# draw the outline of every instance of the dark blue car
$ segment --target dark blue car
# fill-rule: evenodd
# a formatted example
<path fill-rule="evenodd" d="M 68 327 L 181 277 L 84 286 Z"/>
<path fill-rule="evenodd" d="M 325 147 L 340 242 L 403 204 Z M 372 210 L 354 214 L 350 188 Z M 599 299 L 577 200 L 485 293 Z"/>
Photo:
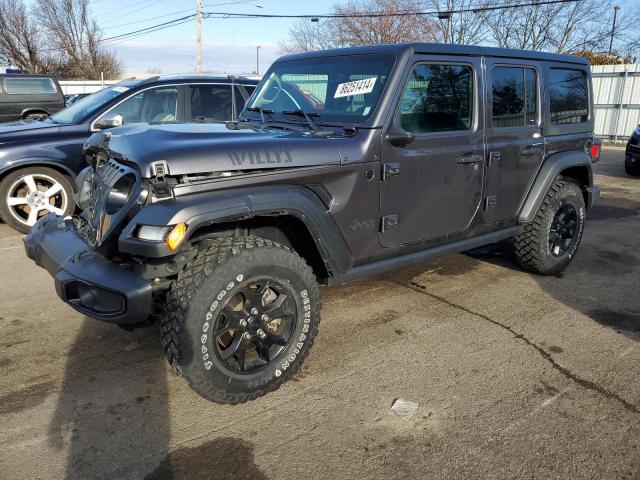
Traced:
<path fill-rule="evenodd" d="M 640 125 L 639 125 L 632 134 L 627 143 L 625 155 L 625 169 L 627 174 L 632 175 L 640 175 Z"/>
<path fill-rule="evenodd" d="M 46 119 L 0 124 L 0 219 L 21 232 L 28 232 L 37 219 L 51 212 L 63 215 L 72 214 L 75 208 L 73 197 L 75 176 L 86 166 L 81 147 L 93 132 L 122 125 L 206 122 L 223 122 L 234 119 L 255 88 L 257 81 L 242 77 L 182 76 L 162 76 L 140 80 L 128 80 L 106 88 L 78 101 Z"/>

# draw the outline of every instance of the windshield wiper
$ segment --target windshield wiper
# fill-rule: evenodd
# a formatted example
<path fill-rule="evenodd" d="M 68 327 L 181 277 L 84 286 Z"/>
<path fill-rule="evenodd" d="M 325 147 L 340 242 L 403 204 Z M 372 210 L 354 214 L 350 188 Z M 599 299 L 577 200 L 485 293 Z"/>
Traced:
<path fill-rule="evenodd" d="M 289 115 L 294 115 L 304 117 L 313 132 L 317 132 L 319 130 L 317 126 L 313 120 L 312 120 L 311 116 L 319 117 L 321 115 L 315 112 L 308 113 L 301 109 L 295 109 L 297 110 L 286 111 L 282 111 L 282 114 Z"/>
<path fill-rule="evenodd" d="M 247 107 L 244 109 L 248 111 L 259 112 L 261 116 L 261 122 L 264 127 L 265 125 L 265 120 L 264 115 L 265 113 L 269 115 L 271 117 L 273 113 L 273 110 L 267 109 L 263 109 L 259 107 Z"/>

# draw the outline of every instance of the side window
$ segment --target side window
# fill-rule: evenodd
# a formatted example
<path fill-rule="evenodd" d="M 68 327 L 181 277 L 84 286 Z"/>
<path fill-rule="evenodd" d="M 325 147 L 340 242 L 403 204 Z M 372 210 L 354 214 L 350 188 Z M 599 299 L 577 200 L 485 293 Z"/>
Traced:
<path fill-rule="evenodd" d="M 412 133 L 422 133 L 467 130 L 471 128 L 473 115 L 473 72 L 471 67 L 466 65 L 419 64 L 414 69 L 409 78 L 402 97 L 400 107 L 400 122 L 403 129 Z"/>
<path fill-rule="evenodd" d="M 233 99 L 230 85 L 195 85 L 190 88 L 190 98 L 191 114 L 187 121 L 210 122 L 224 122 L 232 119 L 233 106 Z"/>
<path fill-rule="evenodd" d="M 589 108 L 588 85 L 586 73 L 580 70 L 560 69 L 554 68 L 550 70 L 548 80 L 548 86 L 550 101 L 550 119 L 552 124 L 569 124 L 587 122 L 589 115 Z"/>
<path fill-rule="evenodd" d="M 176 121 L 177 115 L 177 101 L 178 91 L 176 87 L 159 87 L 141 92 L 129 98 L 112 110 L 110 114 L 119 114 L 123 116 L 125 124 L 150 123 L 166 123 Z"/>
<path fill-rule="evenodd" d="M 56 93 L 56 88 L 52 80 L 48 78 L 4 78 L 4 84 L 5 90 L 7 94 L 21 94 L 25 95 L 30 94 L 41 94 Z"/>
<path fill-rule="evenodd" d="M 494 128 L 520 127 L 535 124 L 537 120 L 537 83 L 535 69 L 519 67 L 507 67 L 499 66 L 492 69 L 492 124 Z"/>

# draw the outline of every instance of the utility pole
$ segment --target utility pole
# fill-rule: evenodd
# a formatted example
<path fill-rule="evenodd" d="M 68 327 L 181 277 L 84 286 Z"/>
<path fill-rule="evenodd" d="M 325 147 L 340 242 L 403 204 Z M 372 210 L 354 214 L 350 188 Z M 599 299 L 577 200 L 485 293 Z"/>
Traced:
<path fill-rule="evenodd" d="M 617 13 L 620 8 L 620 6 L 616 5 L 614 7 L 614 12 L 613 23 L 611 33 L 610 43 L 609 50 L 609 54 L 613 53 L 612 52 L 612 49 L 615 31 L 616 26 L 617 14 Z"/>
<path fill-rule="evenodd" d="M 196 45 L 195 64 L 196 72 L 201 74 L 203 70 L 202 67 L 202 0 L 197 0 L 196 27 Z"/>
<path fill-rule="evenodd" d="M 256 74 L 258 75 L 260 74 L 259 67 L 259 50 L 261 47 L 262 46 L 258 45 L 256 47 Z"/>

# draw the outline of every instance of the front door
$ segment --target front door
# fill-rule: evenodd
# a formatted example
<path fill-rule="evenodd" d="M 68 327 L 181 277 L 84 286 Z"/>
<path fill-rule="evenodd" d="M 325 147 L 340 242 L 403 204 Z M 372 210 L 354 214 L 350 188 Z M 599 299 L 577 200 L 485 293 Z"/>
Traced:
<path fill-rule="evenodd" d="M 486 90 L 487 101 L 486 121 L 488 161 L 487 159 L 486 201 L 483 216 L 484 223 L 509 222 L 516 217 L 543 159 L 545 146 L 542 134 L 540 112 L 540 80 L 541 66 L 538 62 L 498 59 L 488 59 L 486 66 L 487 77 Z"/>
<path fill-rule="evenodd" d="M 442 62 L 439 56 L 417 56 L 405 73 L 404 89 L 398 99 L 393 120 L 383 134 L 382 157 L 384 176 L 381 187 L 381 243 L 388 247 L 423 241 L 466 231 L 478 211 L 482 201 L 484 165 L 483 116 L 481 97 L 481 64 L 479 59 L 463 58 L 458 61 Z M 413 134 L 414 139 L 407 144 L 401 137 Z"/>

